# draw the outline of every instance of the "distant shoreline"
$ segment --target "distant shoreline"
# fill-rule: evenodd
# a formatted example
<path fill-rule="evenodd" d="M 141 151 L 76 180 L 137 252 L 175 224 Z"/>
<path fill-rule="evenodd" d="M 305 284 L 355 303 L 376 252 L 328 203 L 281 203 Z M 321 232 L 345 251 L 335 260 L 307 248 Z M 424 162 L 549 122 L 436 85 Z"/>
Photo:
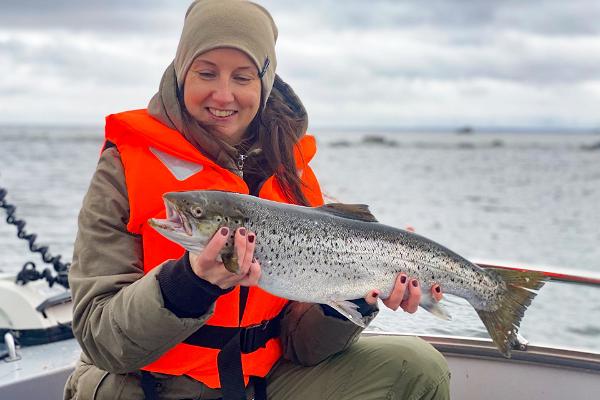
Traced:
<path fill-rule="evenodd" d="M 461 131 L 465 126 L 452 127 L 444 126 L 400 126 L 396 127 L 374 126 L 345 126 L 323 125 L 309 126 L 308 131 L 313 133 L 324 132 L 346 132 L 353 133 L 366 132 L 378 134 L 412 133 L 435 134 L 449 134 L 464 135 L 465 133 Z M 527 127 L 517 126 L 513 127 L 507 126 L 497 127 L 491 126 L 487 127 L 472 126 L 468 133 L 469 136 L 475 135 L 496 134 L 573 134 L 596 135 L 600 136 L 600 127 L 569 128 L 563 127 Z M 68 123 L 62 124 L 34 124 L 0 123 L 0 137 L 9 132 L 14 134 L 14 130 L 45 130 L 43 129 L 92 132 L 104 132 L 104 126 L 97 124 L 72 124 Z"/>

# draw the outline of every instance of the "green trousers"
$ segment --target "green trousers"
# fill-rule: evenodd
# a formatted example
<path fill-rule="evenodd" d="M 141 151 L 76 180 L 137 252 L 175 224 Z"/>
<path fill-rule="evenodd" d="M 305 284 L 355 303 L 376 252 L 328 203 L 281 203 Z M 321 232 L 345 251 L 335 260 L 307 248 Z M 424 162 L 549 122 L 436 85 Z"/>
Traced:
<path fill-rule="evenodd" d="M 302 367 L 285 360 L 280 361 L 267 377 L 268 400 L 438 400 L 449 399 L 449 371 L 445 359 L 430 345 L 417 337 L 399 336 L 374 336 L 361 338 L 347 350 L 312 367 Z M 114 374 L 103 371 L 91 364 L 80 362 L 66 384 L 64 400 L 139 400 L 144 398 L 140 384 L 140 373 Z M 218 399 L 221 395 L 220 391 L 211 389 L 199 382 L 186 376 L 157 375 L 160 384 L 159 395 L 160 400 L 203 399 Z M 252 389 L 248 388 L 248 398 L 252 399 Z"/>
<path fill-rule="evenodd" d="M 269 400 L 435 400 L 450 399 L 449 384 L 450 373 L 445 358 L 430 345 L 421 339 L 414 337 L 382 336 L 362 337 L 346 351 L 330 358 L 314 367 L 302 367 L 283 360 L 273 370 L 267 378 L 268 384 L 267 390 Z"/>

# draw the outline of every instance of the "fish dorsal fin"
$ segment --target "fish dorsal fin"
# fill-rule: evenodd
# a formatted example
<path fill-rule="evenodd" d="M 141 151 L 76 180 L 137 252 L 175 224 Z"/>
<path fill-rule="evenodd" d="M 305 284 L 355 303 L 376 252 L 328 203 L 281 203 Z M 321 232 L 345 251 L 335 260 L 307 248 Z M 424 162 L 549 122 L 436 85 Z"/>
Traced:
<path fill-rule="evenodd" d="M 372 215 L 367 205 L 363 204 L 352 204 L 334 203 L 330 203 L 319 207 L 321 211 L 341 217 L 345 218 L 358 220 L 368 222 L 378 222 L 376 218 Z"/>

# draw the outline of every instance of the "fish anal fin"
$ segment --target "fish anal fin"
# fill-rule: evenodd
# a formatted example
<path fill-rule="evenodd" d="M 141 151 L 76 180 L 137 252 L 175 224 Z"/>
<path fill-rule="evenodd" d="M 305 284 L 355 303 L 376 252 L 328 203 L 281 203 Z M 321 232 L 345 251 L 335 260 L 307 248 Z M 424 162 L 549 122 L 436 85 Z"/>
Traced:
<path fill-rule="evenodd" d="M 369 206 L 364 204 L 355 204 L 333 203 L 329 203 L 317 208 L 324 212 L 344 218 L 353 219 L 368 222 L 378 222 L 376 218 L 372 214 L 369 209 Z"/>
<path fill-rule="evenodd" d="M 350 321 L 363 328 L 367 327 L 364 322 L 362 314 L 358 310 L 358 306 L 350 301 L 331 301 L 326 303 L 331 307 L 350 320 Z"/>
<path fill-rule="evenodd" d="M 431 313 L 435 316 L 441 319 L 449 321 L 452 320 L 451 315 L 447 312 L 446 308 L 441 305 L 437 302 L 436 302 L 431 294 L 423 294 L 421 298 L 420 304 L 419 304 L 422 308 Z"/>

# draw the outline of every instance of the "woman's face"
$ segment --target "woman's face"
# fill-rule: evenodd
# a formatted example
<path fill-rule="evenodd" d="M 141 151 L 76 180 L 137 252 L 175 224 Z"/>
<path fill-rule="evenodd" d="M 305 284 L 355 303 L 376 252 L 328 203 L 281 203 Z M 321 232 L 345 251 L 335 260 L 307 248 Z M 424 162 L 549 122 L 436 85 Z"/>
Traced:
<path fill-rule="evenodd" d="M 230 145 L 235 145 L 239 143 L 245 134 L 249 125 L 257 113 L 260 105 L 261 97 L 261 81 L 258 75 L 256 66 L 246 54 L 236 49 L 224 48 L 218 48 L 199 55 L 193 62 L 185 78 L 184 85 L 184 103 L 187 110 L 197 121 Z"/>

